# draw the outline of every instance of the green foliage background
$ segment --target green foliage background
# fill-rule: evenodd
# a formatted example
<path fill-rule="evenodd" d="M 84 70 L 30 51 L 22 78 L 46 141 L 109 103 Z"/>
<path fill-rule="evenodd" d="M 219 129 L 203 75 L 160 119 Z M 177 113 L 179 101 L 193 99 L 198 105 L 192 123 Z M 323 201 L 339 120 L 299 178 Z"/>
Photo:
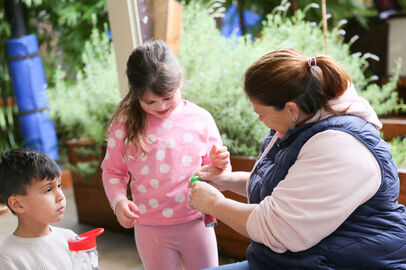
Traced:
<path fill-rule="evenodd" d="M 36 34 L 41 48 L 41 54 L 48 84 L 52 85 L 57 67 L 61 67 L 67 75 L 64 79 L 72 82 L 75 78 L 75 74 L 84 67 L 81 56 L 85 42 L 90 39 L 91 32 L 94 28 L 102 31 L 107 28 L 107 11 L 106 0 L 83 0 L 79 1 L 67 0 L 16 0 L 24 2 L 27 6 L 26 13 L 28 28 L 28 32 Z M 5 43 L 11 36 L 11 29 L 5 13 L 5 0 L 0 0 L 0 45 L 0 88 L 0 103 L 5 104 L 9 97 L 13 97 L 13 93 L 10 80 L 5 49 Z M 9 107 L 0 107 L 0 151 L 4 151 L 24 144 L 20 135 L 16 106 Z"/>
<path fill-rule="evenodd" d="M 274 9 L 264 22 L 261 37 L 252 42 L 247 38 L 241 37 L 231 41 L 223 38 L 215 25 L 213 17 L 207 13 L 207 9 L 199 3 L 191 3 L 185 7 L 183 24 L 180 60 L 184 67 L 187 81 L 183 96 L 210 111 L 215 119 L 225 144 L 233 155 L 257 155 L 262 140 L 269 130 L 258 120 L 242 90 L 244 70 L 252 63 L 261 56 L 276 49 L 290 47 L 303 51 L 309 56 L 324 54 L 324 47 L 321 23 L 316 23 L 306 20 L 306 12 L 313 7 L 309 6 L 297 12 L 295 16 L 288 16 L 288 6 L 284 0 L 281 6 Z M 341 29 L 342 23 L 330 30 L 328 36 L 329 54 L 343 65 L 350 75 L 359 94 L 367 98 L 380 116 L 392 112 L 394 108 L 404 108 L 404 105 L 397 105 L 397 92 L 394 91 L 399 74 L 395 74 L 390 83 L 381 88 L 372 78 L 365 77 L 364 72 L 368 65 L 367 59 L 374 56 L 369 54 L 351 54 L 350 49 L 351 43 L 347 44 L 343 42 Z"/>
<path fill-rule="evenodd" d="M 249 38 L 241 38 L 229 41 L 223 38 L 216 27 L 213 15 L 209 15 L 207 11 L 214 11 L 214 2 L 226 7 L 232 4 L 237 4 L 235 0 L 216 1 L 210 0 L 183 0 L 187 4 L 184 11 L 180 59 L 185 69 L 186 85 L 184 91 L 184 97 L 208 109 L 214 116 L 224 139 L 232 154 L 256 155 L 263 138 L 269 130 L 259 122 L 242 90 L 243 71 L 255 60 L 262 55 L 272 50 L 284 47 L 294 47 L 310 55 L 324 54 L 320 22 L 320 9 L 309 8 L 308 4 L 316 1 L 310 0 L 298 1 L 299 11 L 294 17 L 285 4 L 275 10 L 273 9 L 280 4 L 280 0 L 245 0 L 245 7 L 264 16 L 262 39 L 256 39 L 254 43 L 248 42 Z M 37 34 L 42 51 L 42 55 L 51 97 L 50 108 L 62 144 L 67 139 L 88 136 L 99 142 L 103 140 L 105 126 L 120 98 L 117 89 L 117 81 L 113 52 L 105 34 L 108 25 L 106 0 L 21 0 L 27 4 L 27 15 L 30 32 Z M 332 56 L 339 61 L 350 73 L 360 94 L 369 100 L 379 115 L 384 115 L 393 110 L 405 108 L 403 104 L 397 106 L 397 95 L 394 91 L 396 76 L 385 87 L 380 87 L 374 82 L 372 77 L 365 77 L 365 71 L 368 66 L 367 60 L 374 57 L 368 54 L 362 55 L 349 53 L 351 44 L 343 44 L 340 19 L 356 15 L 361 21 L 364 15 L 375 14 L 370 0 L 341 0 L 328 2 L 327 9 L 334 17 L 330 20 L 329 49 Z M 17 110 L 15 106 L 0 109 L 0 151 L 23 144 L 19 135 L 17 119 Z M 0 46 L 0 95 L 3 102 L 12 95 L 5 54 L 5 46 Z M 4 8 L 4 0 L 0 0 L 0 41 L 3 45 L 10 36 L 10 28 L 5 17 Z"/>

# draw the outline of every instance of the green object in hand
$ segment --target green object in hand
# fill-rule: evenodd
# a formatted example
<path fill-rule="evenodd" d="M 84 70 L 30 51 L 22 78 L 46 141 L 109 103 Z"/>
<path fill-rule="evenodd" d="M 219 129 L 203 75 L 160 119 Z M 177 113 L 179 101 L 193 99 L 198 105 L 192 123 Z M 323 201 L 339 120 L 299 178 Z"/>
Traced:
<path fill-rule="evenodd" d="M 190 184 L 192 184 L 196 181 L 202 181 L 202 179 L 201 179 L 197 176 L 193 176 L 190 180 Z"/>
<path fill-rule="evenodd" d="M 205 227 L 213 227 L 217 225 L 217 219 L 214 217 L 206 214 L 205 213 L 204 218 Z M 202 179 L 197 176 L 193 176 L 190 180 L 190 185 L 192 184 L 196 181 L 203 181 Z"/>

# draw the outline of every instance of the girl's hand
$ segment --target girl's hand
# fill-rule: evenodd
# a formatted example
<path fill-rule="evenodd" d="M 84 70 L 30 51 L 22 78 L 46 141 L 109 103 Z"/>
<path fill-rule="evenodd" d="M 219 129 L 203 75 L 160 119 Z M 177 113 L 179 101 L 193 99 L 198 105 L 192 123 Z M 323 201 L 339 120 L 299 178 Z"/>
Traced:
<path fill-rule="evenodd" d="M 115 209 L 115 213 L 117 217 L 117 219 L 121 226 L 128 229 L 134 227 L 134 223 L 136 223 L 139 218 L 138 214 L 139 214 L 140 211 L 136 205 L 131 201 L 127 199 L 121 199 L 116 205 Z"/>
<path fill-rule="evenodd" d="M 229 163 L 229 157 L 230 155 L 228 151 L 226 146 L 219 146 L 213 145 L 210 151 L 210 156 L 211 166 L 224 170 L 228 167 Z"/>
<path fill-rule="evenodd" d="M 224 199 L 224 195 L 218 190 L 214 187 L 204 182 L 200 181 L 195 181 L 192 185 L 191 193 L 189 199 L 188 204 L 191 208 L 196 209 L 206 214 L 213 215 L 212 213 L 214 206 L 218 200 Z"/>

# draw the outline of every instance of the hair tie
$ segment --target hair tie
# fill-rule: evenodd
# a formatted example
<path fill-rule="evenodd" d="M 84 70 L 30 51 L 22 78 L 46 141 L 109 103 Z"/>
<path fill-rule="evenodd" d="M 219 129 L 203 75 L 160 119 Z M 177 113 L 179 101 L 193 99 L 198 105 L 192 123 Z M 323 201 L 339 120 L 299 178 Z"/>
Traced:
<path fill-rule="evenodd" d="M 317 66 L 317 61 L 315 56 L 314 56 L 310 58 L 308 58 L 308 64 L 309 68 L 313 66 L 312 64 L 314 59 L 314 66 Z"/>

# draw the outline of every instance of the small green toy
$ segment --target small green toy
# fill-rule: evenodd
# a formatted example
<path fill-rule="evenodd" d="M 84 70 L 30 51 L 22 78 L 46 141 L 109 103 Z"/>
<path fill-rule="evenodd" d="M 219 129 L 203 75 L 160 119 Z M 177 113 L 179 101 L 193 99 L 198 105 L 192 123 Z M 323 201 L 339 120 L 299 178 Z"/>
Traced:
<path fill-rule="evenodd" d="M 213 227 L 217 225 L 217 221 L 215 217 L 209 215 L 205 215 L 204 218 L 205 226 L 208 227 Z M 197 176 L 193 176 L 190 180 L 190 185 L 197 181 L 204 181 L 201 179 Z"/>

